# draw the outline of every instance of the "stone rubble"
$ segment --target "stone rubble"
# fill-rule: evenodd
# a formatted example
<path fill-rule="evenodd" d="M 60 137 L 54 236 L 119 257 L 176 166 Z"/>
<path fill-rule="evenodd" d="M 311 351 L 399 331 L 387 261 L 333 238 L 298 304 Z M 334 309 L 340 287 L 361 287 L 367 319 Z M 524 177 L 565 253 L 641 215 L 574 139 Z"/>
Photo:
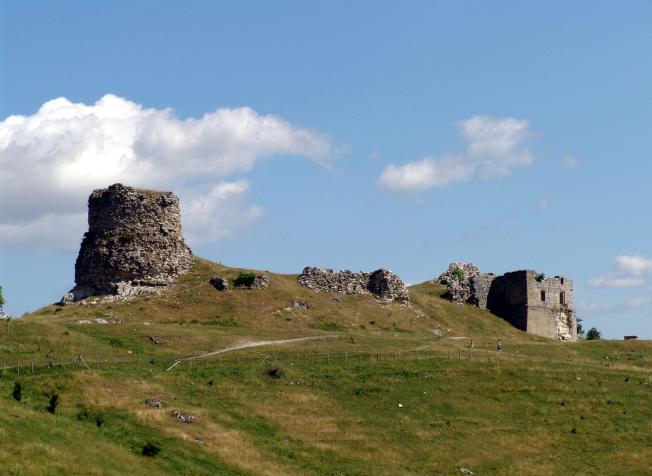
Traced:
<path fill-rule="evenodd" d="M 162 403 L 160 400 L 154 399 L 147 399 L 145 403 L 149 406 L 153 408 L 162 408 Z"/>
<path fill-rule="evenodd" d="M 293 303 L 293 308 L 296 309 L 307 310 L 312 309 L 312 305 L 309 303 L 302 301 L 298 300 L 294 300 Z"/>
<path fill-rule="evenodd" d="M 268 275 L 264 274 L 257 274 L 251 287 L 251 288 L 256 289 L 262 289 L 270 287 L 271 281 Z"/>
<path fill-rule="evenodd" d="M 193 423 L 196 419 L 196 417 L 190 414 L 182 413 L 181 411 L 175 410 L 170 413 L 174 416 L 180 421 L 184 423 Z"/>
<path fill-rule="evenodd" d="M 300 285 L 316 291 L 336 292 L 350 295 L 359 294 L 371 294 L 379 298 L 390 301 L 394 300 L 409 304 L 409 294 L 402 280 L 390 271 L 385 269 L 380 269 L 373 272 L 352 272 L 348 270 L 334 271 L 330 269 L 322 269 L 315 267 L 305 267 L 298 279 Z"/>
<path fill-rule="evenodd" d="M 462 304 L 468 302 L 473 295 L 473 287 L 472 282 L 474 277 L 480 274 L 479 269 L 471 263 L 453 262 L 449 266 L 447 270 L 439 276 L 438 280 L 440 283 L 448 286 L 448 291 L 446 297 L 454 303 Z M 462 279 L 460 280 L 460 271 Z"/>
<path fill-rule="evenodd" d="M 214 287 L 219 291 L 228 291 L 228 280 L 225 278 L 220 276 L 217 276 L 213 277 L 209 280 L 210 284 Z"/>

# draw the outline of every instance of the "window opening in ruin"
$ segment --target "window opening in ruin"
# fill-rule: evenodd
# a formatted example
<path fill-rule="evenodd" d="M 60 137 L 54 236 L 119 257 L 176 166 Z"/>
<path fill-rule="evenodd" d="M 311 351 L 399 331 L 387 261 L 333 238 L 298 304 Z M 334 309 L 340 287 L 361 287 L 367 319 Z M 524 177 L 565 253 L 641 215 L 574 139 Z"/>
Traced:
<path fill-rule="evenodd" d="M 565 292 L 561 291 L 563 292 L 560 292 L 560 303 L 561 305 L 565 305 Z"/>
<path fill-rule="evenodd" d="M 562 286 L 564 283 L 564 279 L 562 276 L 561 281 Z"/>
<path fill-rule="evenodd" d="M 545 291 L 542 290 L 541 293 L 541 301 L 545 301 Z"/>

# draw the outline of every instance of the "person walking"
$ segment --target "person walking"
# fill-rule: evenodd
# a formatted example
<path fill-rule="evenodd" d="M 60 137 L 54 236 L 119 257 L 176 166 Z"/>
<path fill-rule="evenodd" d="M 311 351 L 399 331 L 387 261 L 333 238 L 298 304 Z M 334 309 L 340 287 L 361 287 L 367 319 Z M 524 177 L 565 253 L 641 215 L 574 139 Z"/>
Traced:
<path fill-rule="evenodd" d="M 502 349 L 502 342 L 499 338 L 497 341 L 496 348 L 497 346 L 497 351 L 501 351 Z"/>
<path fill-rule="evenodd" d="M 470 349 L 472 349 L 473 351 L 474 347 L 474 340 L 475 339 L 471 338 L 470 343 Z"/>

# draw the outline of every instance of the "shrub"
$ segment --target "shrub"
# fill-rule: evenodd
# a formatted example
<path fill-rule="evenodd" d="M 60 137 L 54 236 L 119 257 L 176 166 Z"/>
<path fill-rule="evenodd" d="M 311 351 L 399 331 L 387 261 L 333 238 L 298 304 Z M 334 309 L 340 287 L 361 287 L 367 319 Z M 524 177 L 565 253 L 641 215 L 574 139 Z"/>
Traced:
<path fill-rule="evenodd" d="M 237 287 L 249 287 L 253 285 L 255 280 L 255 274 L 248 272 L 241 272 L 238 276 L 234 281 L 234 285 Z"/>
<path fill-rule="evenodd" d="M 0 308 L 2 308 L 5 303 L 5 299 L 4 301 L 2 286 L 0 286 Z"/>
<path fill-rule="evenodd" d="M 542 282 L 545 278 L 545 274 L 543 273 L 537 273 L 535 277 L 535 280 L 538 282 Z"/>
<path fill-rule="evenodd" d="M 156 456 L 160 451 L 160 449 L 156 444 L 149 442 L 143 446 L 142 452 L 141 452 L 143 456 L 152 457 Z"/>
<path fill-rule="evenodd" d="M 280 378 L 283 374 L 283 369 L 279 366 L 273 366 L 269 368 L 268 368 L 267 372 L 266 372 L 269 377 L 276 380 Z"/>
<path fill-rule="evenodd" d="M 59 395 L 55 393 L 50 397 L 49 402 L 46 410 L 52 414 L 55 414 L 57 408 L 60 402 L 59 399 Z"/>
<path fill-rule="evenodd" d="M 92 410 L 82 405 L 78 414 L 77 415 L 77 419 L 80 421 L 88 421 L 93 423 L 99 428 L 105 423 L 104 416 L 100 413 Z"/>
<path fill-rule="evenodd" d="M 463 270 L 459 268 L 455 268 L 452 272 L 452 273 L 455 277 L 460 283 L 465 279 L 465 275 Z"/>
<path fill-rule="evenodd" d="M 22 399 L 22 386 L 20 382 L 16 381 L 13 388 L 12 393 L 13 398 L 17 401 L 21 401 Z"/>
<path fill-rule="evenodd" d="M 589 329 L 586 334 L 586 339 L 589 340 L 600 340 L 601 338 L 601 333 L 597 328 L 593 327 L 594 328 Z"/>

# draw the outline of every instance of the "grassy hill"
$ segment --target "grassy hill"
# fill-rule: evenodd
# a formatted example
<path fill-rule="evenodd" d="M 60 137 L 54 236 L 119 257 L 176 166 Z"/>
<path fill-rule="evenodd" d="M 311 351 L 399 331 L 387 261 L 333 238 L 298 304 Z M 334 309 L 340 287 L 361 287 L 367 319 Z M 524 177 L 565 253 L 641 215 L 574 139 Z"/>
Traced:
<path fill-rule="evenodd" d="M 462 467 L 481 474 L 651 474 L 652 455 L 651 342 L 594 342 L 560 343 L 522 333 L 489 313 L 470 306 L 456 306 L 441 298 L 445 288 L 430 281 L 410 288 L 412 306 L 384 304 L 370 296 L 349 296 L 314 292 L 297 285 L 296 276 L 271 274 L 270 289 L 217 292 L 207 281 L 214 274 L 234 279 L 241 271 L 202 260 L 165 295 L 141 298 L 125 303 L 45 307 L 25 317 L 0 325 L 0 474 L 384 474 L 459 474 Z M 175 362 L 242 343 L 316 336 L 316 339 L 242 349 L 195 360 L 185 360 L 166 371 Z M 170 413 L 175 410 L 198 417 L 194 423 L 183 423 Z M 147 443 L 160 450 L 154 457 L 141 454 Z M 149 399 L 161 400 L 163 408 L 152 408 L 144 402 Z M 498 337 L 505 343 L 501 354 L 493 350 Z M 295 299 L 309 304 L 309 309 L 293 308 Z M 271 368 L 282 368 L 280 378 L 269 377 Z M 476 350 L 470 354 L 468 336 L 474 337 Z M 20 400 L 14 398 L 16 382 L 20 382 Z M 56 394 L 59 404 L 53 409 L 50 401 Z"/>

